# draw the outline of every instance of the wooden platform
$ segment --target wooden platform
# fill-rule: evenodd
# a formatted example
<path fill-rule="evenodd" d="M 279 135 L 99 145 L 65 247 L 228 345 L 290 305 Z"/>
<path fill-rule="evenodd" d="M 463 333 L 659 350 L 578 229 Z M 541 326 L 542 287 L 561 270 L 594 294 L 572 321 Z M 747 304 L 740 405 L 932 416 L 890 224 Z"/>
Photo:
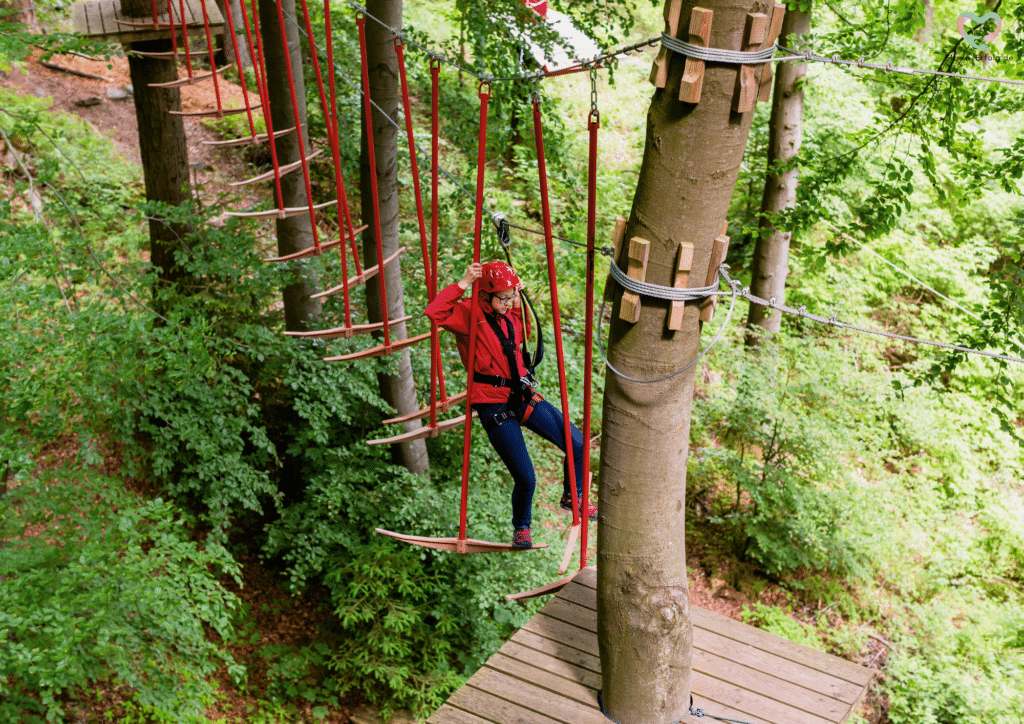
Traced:
<path fill-rule="evenodd" d="M 84 3 L 76 3 L 72 8 L 72 20 L 75 33 L 94 38 L 117 40 L 124 43 L 170 38 L 170 28 L 149 28 L 133 27 L 117 22 L 152 23 L 152 16 L 139 18 L 122 16 L 120 0 L 94 0 Z M 200 0 L 185 0 L 185 17 L 190 39 L 205 38 L 205 28 Z M 214 0 L 206 0 L 206 8 L 212 36 L 224 36 L 224 20 Z M 172 0 L 173 19 L 179 43 L 184 42 L 181 27 L 181 15 L 178 0 Z M 167 0 L 157 0 L 158 22 L 165 24 L 169 23 L 167 11 Z M 184 48 L 179 50 L 184 56 Z"/>
<path fill-rule="evenodd" d="M 596 629 L 596 568 L 585 569 L 520 630 L 458 691 L 427 720 L 432 724 L 609 724 L 598 705 L 597 695 L 601 680 Z M 758 724 L 832 724 L 846 721 L 857 707 L 872 678 L 873 671 L 840 658 L 783 639 L 721 615 L 691 606 L 694 629 L 693 674 L 691 684 L 695 706 L 707 713 Z"/>

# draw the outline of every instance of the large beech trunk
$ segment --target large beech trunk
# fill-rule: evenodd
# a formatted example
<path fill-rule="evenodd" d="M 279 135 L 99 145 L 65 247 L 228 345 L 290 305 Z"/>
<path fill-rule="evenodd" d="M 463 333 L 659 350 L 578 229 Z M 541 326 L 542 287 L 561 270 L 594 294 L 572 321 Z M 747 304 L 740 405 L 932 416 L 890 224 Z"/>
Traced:
<path fill-rule="evenodd" d="M 187 146 L 182 116 L 174 116 L 169 112 L 182 110 L 179 88 L 152 88 L 149 84 L 170 82 L 178 79 L 176 64 L 171 60 L 129 55 L 129 71 L 134 93 L 140 152 L 143 168 L 147 200 L 163 202 L 177 206 L 191 197 Z M 149 222 L 151 261 L 158 270 L 158 285 L 162 287 L 176 286 L 184 290 L 187 275 L 174 260 L 174 251 L 184 249 L 183 237 L 188 229 L 152 217 Z M 122 11 L 126 17 L 151 17 L 151 5 L 144 0 L 122 0 Z M 133 50 L 153 52 L 172 50 L 170 37 L 166 39 L 132 43 Z"/>
<path fill-rule="evenodd" d="M 666 724 L 682 719 L 688 712 L 692 658 L 692 637 L 685 554 L 685 484 L 694 372 L 694 368 L 667 380 L 651 384 L 629 382 L 608 371 L 605 383 L 600 471 L 600 517 L 598 541 L 598 632 L 605 708 L 611 718 L 624 723 Z M 703 286 L 715 237 L 721 234 L 745 148 L 753 112 L 734 114 L 731 109 L 737 66 L 709 64 L 705 72 L 701 99 L 697 105 L 678 101 L 684 58 L 673 56 L 665 89 L 656 91 L 649 110 L 644 158 L 622 248 L 635 236 L 650 241 L 647 281 L 672 287 L 679 242 L 692 242 L 695 251 L 689 286 Z M 622 288 L 616 292 L 608 344 L 611 364 L 632 378 L 656 378 L 681 368 L 698 354 L 700 331 L 699 304 L 687 304 L 681 332 L 667 332 L 668 303 L 644 297 L 639 321 L 632 325 L 618 319 Z M 710 46 L 740 50 L 747 12 L 771 13 L 763 2 L 704 0 L 699 5 L 714 10 Z M 681 18 L 685 29 L 696 0 L 684 0 Z"/>
<path fill-rule="evenodd" d="M 397 131 L 375 107 L 372 112 L 375 156 L 371 169 L 365 123 L 363 123 L 360 168 L 361 183 L 362 223 L 368 227 L 363 234 L 363 256 L 366 267 L 377 263 L 376 241 L 373 220 L 374 209 L 370 183 L 370 173 L 377 173 L 382 248 L 385 259 L 399 249 L 399 204 L 397 162 Z M 391 33 L 371 19 L 367 19 L 366 30 L 370 91 L 373 101 L 393 119 L 399 120 L 400 92 L 396 54 Z M 378 375 L 382 397 L 403 415 L 419 410 L 410 360 L 410 353 L 408 349 L 398 352 L 398 369 L 396 375 Z M 397 260 L 389 265 L 384 273 L 389 320 L 406 315 L 400 265 Z M 414 473 L 425 473 L 430 466 L 424 439 L 393 445 L 395 460 Z M 369 0 L 366 11 L 391 27 L 400 28 L 402 24 L 402 0 Z M 380 322 L 383 318 L 380 296 L 379 277 L 375 276 L 367 282 L 368 313 L 370 322 Z M 406 324 L 402 323 L 390 326 L 392 339 L 407 338 Z M 406 431 L 418 429 L 423 424 L 418 419 L 403 424 Z"/>
<path fill-rule="evenodd" d="M 775 298 L 780 305 L 784 302 L 791 232 L 778 230 L 769 220 L 776 214 L 795 205 L 799 171 L 795 167 L 778 173 L 778 164 L 788 165 L 798 153 L 801 145 L 804 96 L 802 83 L 806 75 L 807 63 L 778 63 L 769 132 L 768 168 L 761 208 L 769 217 L 762 216 L 759 223 L 761 234 L 756 241 L 752 264 L 751 293 L 765 299 Z M 790 9 L 784 20 L 780 43 L 793 49 L 797 37 L 810 33 L 811 11 Z M 746 324 L 760 327 L 769 334 L 778 333 L 781 323 L 781 312 L 751 303 Z M 746 338 L 747 346 L 756 346 L 763 335 L 751 333 Z"/>
<path fill-rule="evenodd" d="M 284 47 L 282 39 L 275 0 L 259 0 L 259 11 L 273 129 L 277 130 L 296 126 Z M 310 322 L 321 313 L 321 302 L 310 297 L 317 291 L 308 266 L 299 262 L 293 265 L 292 277 L 282 291 L 287 331 L 304 331 L 311 328 Z M 294 0 L 280 0 L 284 14 L 287 44 L 301 125 L 303 147 L 308 155 L 310 148 L 306 125 L 306 100 L 301 51 L 298 28 L 292 18 L 297 17 Z M 309 215 L 302 214 L 275 221 L 279 255 L 291 254 L 313 246 L 313 233 Z M 275 203 L 282 203 L 286 207 L 300 207 L 308 204 L 302 168 L 281 176 L 281 198 L 277 200 L 275 187 Z M 292 132 L 279 137 L 274 144 L 279 165 L 297 162 L 301 159 L 298 132 Z"/>

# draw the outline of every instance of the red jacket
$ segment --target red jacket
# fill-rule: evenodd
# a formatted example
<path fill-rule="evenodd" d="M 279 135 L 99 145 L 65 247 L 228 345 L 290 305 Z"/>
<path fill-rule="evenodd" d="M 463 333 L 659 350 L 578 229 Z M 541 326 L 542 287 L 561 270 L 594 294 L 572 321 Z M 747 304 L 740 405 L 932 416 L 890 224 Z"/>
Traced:
<path fill-rule="evenodd" d="M 463 298 L 464 290 L 456 283 L 443 288 L 425 310 L 426 315 L 440 326 L 455 333 L 458 348 L 464 367 L 469 368 L 469 331 L 471 315 L 471 301 Z M 484 317 L 484 311 L 482 306 L 479 313 L 477 342 L 476 346 L 474 371 L 484 374 L 497 376 L 509 379 L 509 366 L 497 336 Z M 522 306 L 517 306 L 497 319 L 508 335 L 510 325 L 514 330 L 516 345 L 517 377 L 525 376 L 527 372 L 522 359 L 521 347 L 523 340 Z M 471 404 L 508 402 L 510 389 L 477 382 L 473 386 Z"/>

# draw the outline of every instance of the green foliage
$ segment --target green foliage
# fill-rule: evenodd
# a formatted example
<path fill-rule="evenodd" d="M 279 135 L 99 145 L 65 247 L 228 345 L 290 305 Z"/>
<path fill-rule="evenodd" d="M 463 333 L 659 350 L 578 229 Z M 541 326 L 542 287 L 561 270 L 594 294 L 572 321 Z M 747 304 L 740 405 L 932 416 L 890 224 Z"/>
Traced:
<path fill-rule="evenodd" d="M 694 404 L 695 433 L 707 425 L 715 429 L 711 444 L 699 447 L 690 465 L 691 486 L 715 491 L 711 523 L 732 534 L 737 555 L 753 557 L 775 576 L 802 568 L 848 571 L 859 569 L 866 552 L 851 531 L 861 527 L 857 489 L 843 472 L 843 458 L 849 452 L 839 433 L 857 435 L 856 423 L 834 407 L 833 400 L 851 391 L 835 356 L 811 343 L 786 340 L 784 354 L 768 346 L 759 356 L 731 356 L 724 372 L 730 383 L 714 392 L 708 400 Z"/>
<path fill-rule="evenodd" d="M 744 622 L 753 624 L 770 633 L 806 646 L 820 650 L 824 650 L 820 636 L 814 628 L 803 625 L 791 617 L 789 613 L 777 607 L 756 603 L 753 607 L 744 611 L 741 616 Z"/>
<path fill-rule="evenodd" d="M 445 585 L 444 579 L 425 572 L 417 554 L 411 549 L 378 543 L 366 548 L 343 565 L 335 567 L 325 579 L 334 592 L 334 606 L 344 643 L 331 656 L 331 668 L 344 682 L 343 691 L 355 689 L 375 704 L 383 707 L 382 716 L 387 719 L 402 701 L 418 716 L 429 716 L 463 681 L 450 664 L 454 654 L 453 641 L 458 640 L 459 621 L 450 613 L 438 609 L 438 593 Z"/>
<path fill-rule="evenodd" d="M 237 677 L 241 673 L 229 654 L 207 638 L 204 625 L 223 638 L 231 632 L 231 612 L 237 600 L 218 583 L 218 575 L 237 575 L 238 568 L 224 549 L 212 543 L 202 546 L 190 541 L 175 508 L 159 499 L 144 502 L 122 488 L 120 482 L 86 471 L 59 470 L 23 484 L 0 499 L 0 540 L 4 540 L 0 566 L 0 634 L 7 644 L 0 651 L 0 715 L 7 721 L 60 721 L 66 696 L 112 677 L 135 692 L 138 704 L 154 714 L 182 722 L 204 722 L 203 710 L 214 692 L 208 677 L 222 663 Z"/>

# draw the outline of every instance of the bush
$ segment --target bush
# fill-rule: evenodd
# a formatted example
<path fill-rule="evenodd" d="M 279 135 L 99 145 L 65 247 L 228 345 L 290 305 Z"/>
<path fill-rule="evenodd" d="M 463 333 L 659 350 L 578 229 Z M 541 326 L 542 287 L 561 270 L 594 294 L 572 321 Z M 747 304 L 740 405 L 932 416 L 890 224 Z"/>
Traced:
<path fill-rule="evenodd" d="M 82 690 L 110 680 L 133 690 L 138 706 L 179 722 L 204 722 L 203 710 L 215 690 L 208 676 L 222 664 L 236 677 L 243 675 L 230 656 L 206 636 L 204 625 L 223 638 L 231 632 L 231 612 L 237 600 L 218 583 L 218 575 L 238 573 L 228 552 L 216 545 L 200 546 L 190 540 L 172 506 L 158 499 L 144 503 L 113 479 L 63 469 L 24 484 L 0 499 L 0 540 L 4 540 L 0 566 L 0 656 L 0 716 L 4 721 L 35 722 L 60 720 L 64 700 Z"/>

